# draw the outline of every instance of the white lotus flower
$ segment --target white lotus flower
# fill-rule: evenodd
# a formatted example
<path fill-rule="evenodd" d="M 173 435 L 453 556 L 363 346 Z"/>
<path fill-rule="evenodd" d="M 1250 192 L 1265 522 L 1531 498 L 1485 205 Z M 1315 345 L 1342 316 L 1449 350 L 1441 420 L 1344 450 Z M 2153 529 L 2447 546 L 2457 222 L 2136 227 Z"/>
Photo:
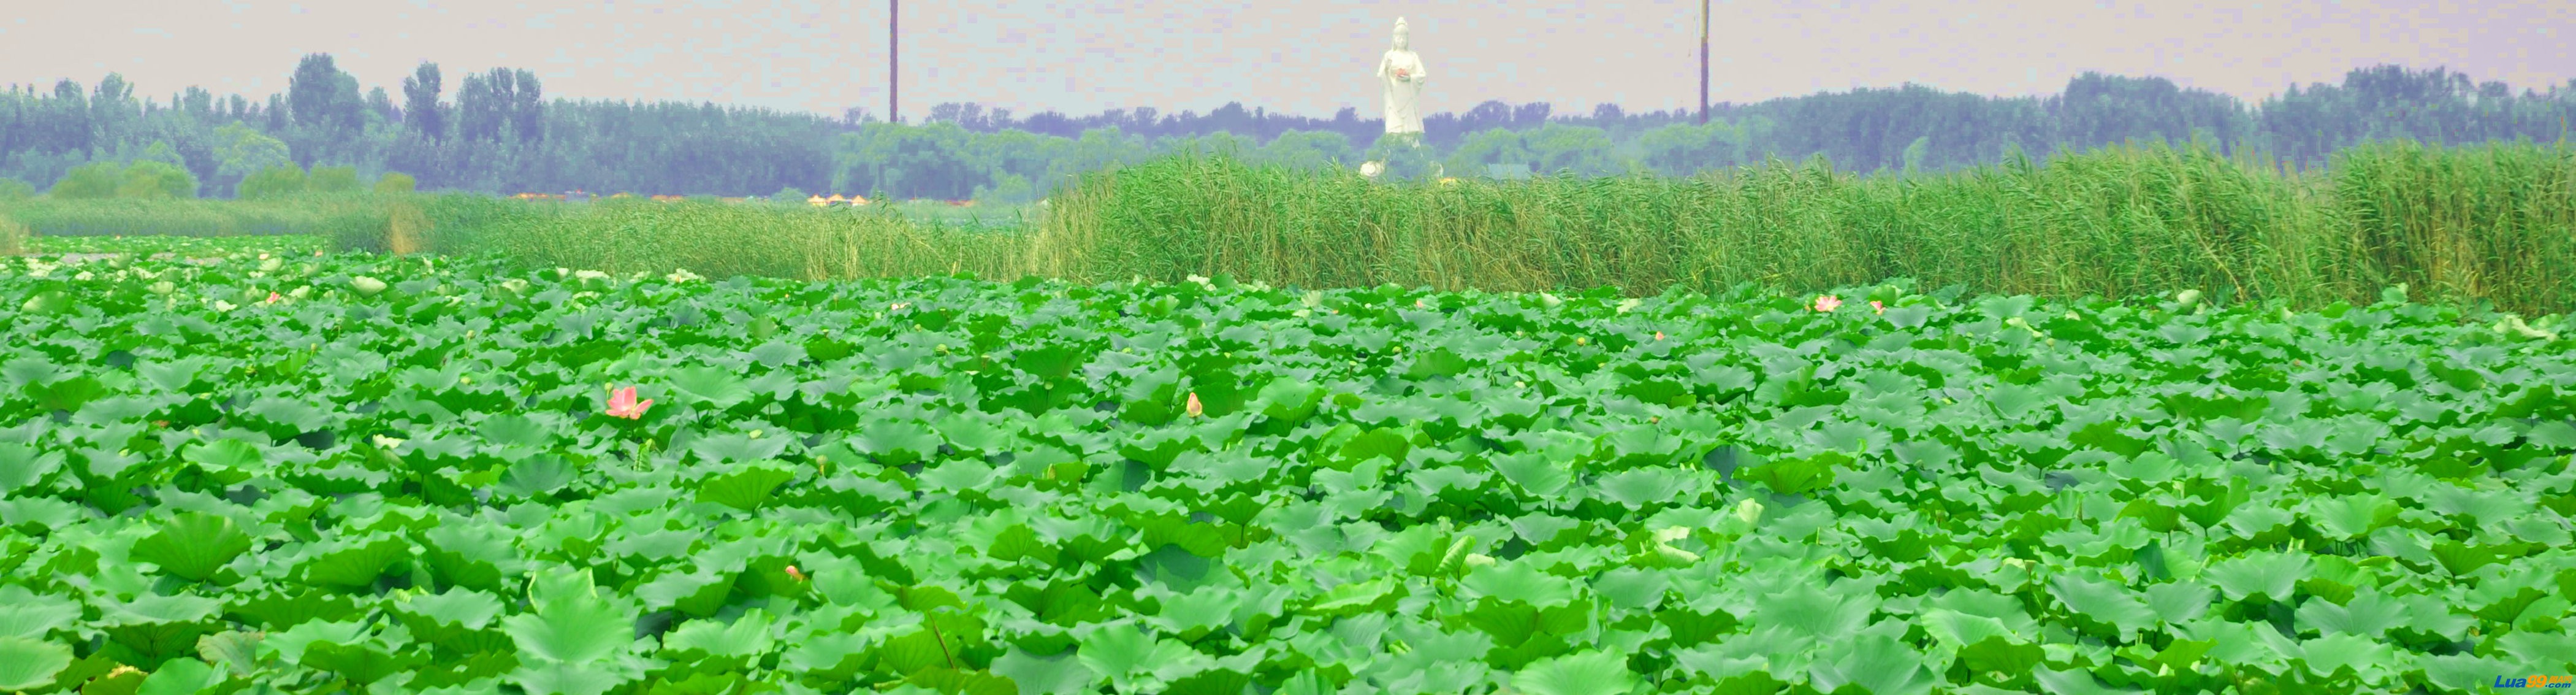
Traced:
<path fill-rule="evenodd" d="M 1374 178 L 1380 175 L 1384 170 L 1384 166 L 1381 162 L 1370 161 L 1362 164 L 1360 168 L 1360 173 L 1365 177 Z"/>

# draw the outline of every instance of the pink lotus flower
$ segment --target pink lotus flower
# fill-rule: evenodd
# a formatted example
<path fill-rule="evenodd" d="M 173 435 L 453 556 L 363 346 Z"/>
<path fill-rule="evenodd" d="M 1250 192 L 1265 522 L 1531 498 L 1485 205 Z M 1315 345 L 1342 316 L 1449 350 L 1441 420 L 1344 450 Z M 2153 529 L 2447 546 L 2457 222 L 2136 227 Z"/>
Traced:
<path fill-rule="evenodd" d="M 276 303 L 282 299 L 282 297 L 279 293 L 272 291 L 266 300 L 266 303 L 272 304 Z"/>
<path fill-rule="evenodd" d="M 1654 334 L 1654 340 L 1659 341 L 1664 340 L 1666 336 L 1663 332 L 1657 330 Z"/>
<path fill-rule="evenodd" d="M 784 568 L 786 574 L 787 574 L 796 581 L 801 582 L 807 581 L 807 576 L 803 573 L 794 565 L 789 565 Z"/>
<path fill-rule="evenodd" d="M 1203 416 L 1203 404 L 1193 391 L 1188 394 L 1187 400 L 1185 406 L 1185 413 L 1188 417 L 1197 418 Z"/>
<path fill-rule="evenodd" d="M 612 387 L 606 415 L 633 420 L 641 417 L 653 402 L 650 398 L 639 403 L 636 399 L 636 387 L 616 389 Z"/>
<path fill-rule="evenodd" d="M 1832 312 L 1837 310 L 1844 302 L 1834 295 L 1821 295 L 1814 300 L 1813 310 L 1820 312 Z"/>
<path fill-rule="evenodd" d="M 1885 309 L 1881 301 L 1873 300 L 1869 303 L 1875 313 L 1882 314 L 1884 313 Z"/>

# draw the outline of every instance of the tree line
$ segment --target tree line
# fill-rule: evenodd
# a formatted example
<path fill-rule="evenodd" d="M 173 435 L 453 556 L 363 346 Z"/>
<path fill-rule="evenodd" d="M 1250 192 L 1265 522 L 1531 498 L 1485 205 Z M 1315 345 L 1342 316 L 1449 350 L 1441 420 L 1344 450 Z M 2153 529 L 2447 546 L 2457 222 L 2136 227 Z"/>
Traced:
<path fill-rule="evenodd" d="M 416 180 L 420 188 L 501 193 L 574 190 L 741 196 L 826 192 L 1025 202 L 1080 173 L 1187 149 L 1235 151 L 1251 159 L 1301 168 L 1344 166 L 1394 156 L 1424 158 L 1449 176 L 1484 175 L 1499 166 L 1541 173 L 1685 175 L 1764 160 L 1822 157 L 1846 171 L 1941 171 L 1997 161 L 2017 150 L 2034 156 L 2130 141 L 2207 140 L 2227 152 L 2261 153 L 2314 166 L 2334 151 L 2366 140 L 2402 137 L 2447 144 L 2517 139 L 2559 141 L 2576 111 L 2576 79 L 2542 93 L 2451 72 L 2384 65 L 2350 71 L 2339 85 L 2296 87 L 2254 105 L 2159 78 L 2083 74 L 2055 96 L 2000 98 L 1907 85 L 1713 106 L 1706 126 L 1688 109 L 1632 113 L 1606 103 L 1586 115 L 1556 114 L 1549 105 L 1485 102 L 1463 112 L 1428 115 L 1422 152 L 1380 136 L 1384 123 L 1346 107 L 1329 119 L 1298 116 L 1229 104 L 1205 114 L 1134 107 L 1079 117 L 1046 111 L 1025 116 L 973 104 L 939 104 L 922 123 L 888 123 L 856 108 L 832 116 L 700 103 L 545 99 L 541 79 L 529 70 L 496 68 L 450 80 L 431 62 L 401 78 L 399 102 L 383 86 L 366 89 L 324 53 L 298 60 L 284 93 L 256 99 L 190 87 L 162 99 L 136 96 L 134 86 L 112 73 L 90 88 L 65 79 L 44 92 L 29 84 L 0 91 L 0 197 L 64 188 L 63 195 L 259 196 L 306 185 L 348 188 L 339 168 L 384 185 Z"/>

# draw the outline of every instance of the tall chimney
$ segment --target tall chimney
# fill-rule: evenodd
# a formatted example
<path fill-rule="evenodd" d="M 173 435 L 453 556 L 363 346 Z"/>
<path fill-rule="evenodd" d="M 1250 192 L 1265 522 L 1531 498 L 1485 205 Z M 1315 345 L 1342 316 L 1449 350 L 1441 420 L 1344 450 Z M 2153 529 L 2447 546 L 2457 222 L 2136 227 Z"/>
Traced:
<path fill-rule="evenodd" d="M 1701 126 L 1707 123 L 1708 115 L 1710 68 L 1709 63 L 1710 59 L 1709 40 L 1710 9 L 1709 0 L 1703 0 L 1703 30 L 1701 46 L 1701 67 L 1698 115 L 1698 121 Z"/>
<path fill-rule="evenodd" d="M 898 100 L 899 92 L 898 49 L 899 38 L 897 21 L 899 14 L 899 0 L 889 0 L 889 123 L 899 122 Z"/>

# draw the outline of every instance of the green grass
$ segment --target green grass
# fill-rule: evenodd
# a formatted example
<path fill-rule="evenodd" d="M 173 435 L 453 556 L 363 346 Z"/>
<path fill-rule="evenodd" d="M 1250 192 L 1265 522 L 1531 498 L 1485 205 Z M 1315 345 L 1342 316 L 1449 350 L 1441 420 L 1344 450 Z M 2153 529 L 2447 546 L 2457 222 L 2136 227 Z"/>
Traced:
<path fill-rule="evenodd" d="M 261 253 L 307 255 L 329 248 L 330 240 L 323 237 L 305 234 L 224 237 L 142 236 L 103 237 L 99 236 L 43 237 L 34 241 L 32 252 L 48 254 L 75 253 L 83 254 L 100 253 L 134 254 L 147 256 L 166 253 L 185 258 L 215 257 L 239 253 Z"/>
<path fill-rule="evenodd" d="M 1565 176 L 1447 184 L 1371 182 L 1347 171 L 1310 173 L 1187 154 L 1086 176 L 1042 209 L 908 203 L 830 210 L 792 204 L 611 200 L 585 204 L 533 203 L 470 195 L 309 197 L 285 202 L 16 202 L 0 210 L 41 236 L 149 231 L 201 236 L 288 232 L 328 236 L 335 248 L 385 252 L 500 253 L 537 266 L 817 279 L 970 273 L 1003 279 L 1029 275 L 1083 281 L 1221 276 L 1300 287 L 1414 286 L 1555 292 L 1609 286 L 1637 296 L 1678 288 L 1714 292 L 1749 283 L 1797 293 L 1903 277 L 1931 286 L 2062 298 L 2162 296 L 2193 288 L 2216 300 L 2316 307 L 2370 301 L 2381 288 L 2405 283 L 2426 298 L 2546 314 L 2576 306 L 2576 146 L 2520 143 L 2444 148 L 2399 141 L 2367 144 L 2337 154 L 2330 172 L 2279 172 L 2260 153 L 2233 160 L 2202 145 L 2121 147 L 1940 174 L 1853 176 L 1817 159 L 1800 165 L 1776 160 L 1689 178 Z"/>
<path fill-rule="evenodd" d="M 0 203 L 0 217 L 24 224 L 33 235 L 46 237 L 155 235 L 193 237 L 220 237 L 288 234 L 345 235 L 361 230 L 381 230 L 385 225 L 382 211 L 387 201 L 402 197 L 368 194 L 308 194 L 279 199 L 248 201 L 212 199 L 102 199 L 60 200 L 42 197 Z"/>
<path fill-rule="evenodd" d="M 1308 176 L 1221 159 L 1174 158 L 1090 178 L 1076 193 L 1057 196 L 1055 214 L 1035 232 L 1029 257 L 1041 275 L 1096 280 L 1134 276 L 1170 280 L 1193 274 L 1316 287 L 1395 285 L 1498 290 L 1545 290 L 1613 286 L 1644 295 L 1676 287 L 1712 292 L 1747 282 L 1799 292 L 1907 276 L 1931 286 L 1963 285 L 1972 291 L 2059 297 L 2163 295 L 2191 287 L 2225 301 L 2282 301 L 2303 306 L 2368 301 L 2381 287 L 2404 283 L 2450 301 L 2490 300 L 2518 311 L 2564 311 L 2576 295 L 2576 148 L 2521 144 L 2442 149 L 2400 142 L 2360 147 L 2340 155 L 2332 177 L 2286 174 L 2197 147 L 2109 148 L 2039 163 L 2021 162 L 1943 175 L 1857 177 L 1821 163 L 1778 162 L 1686 179 L 1546 177 L 1516 182 L 1379 185 L 1351 176 Z"/>

